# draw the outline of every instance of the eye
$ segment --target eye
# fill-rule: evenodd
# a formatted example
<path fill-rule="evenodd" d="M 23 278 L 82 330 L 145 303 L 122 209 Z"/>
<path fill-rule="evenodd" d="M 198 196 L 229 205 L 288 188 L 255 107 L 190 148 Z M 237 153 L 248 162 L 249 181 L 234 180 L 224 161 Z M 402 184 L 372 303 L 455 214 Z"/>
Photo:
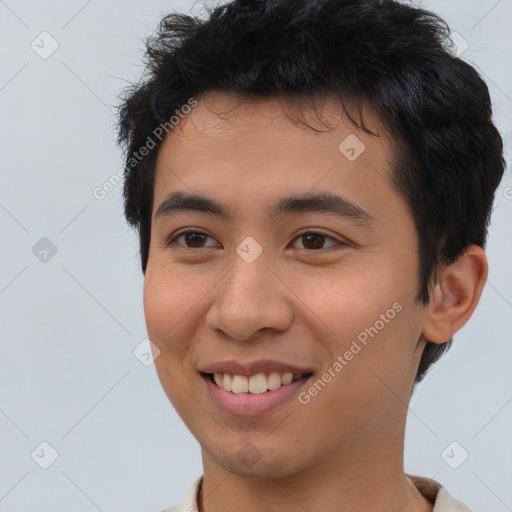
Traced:
<path fill-rule="evenodd" d="M 317 232 L 303 232 L 297 236 L 295 240 L 303 240 L 303 246 L 306 240 L 304 249 L 309 250 L 333 249 L 337 250 L 336 245 L 340 246 L 344 246 L 348 245 L 341 241 L 327 235 Z M 334 246 L 324 248 L 319 246 L 324 244 L 325 240 L 330 240 L 335 242 Z"/>
<path fill-rule="evenodd" d="M 171 245 L 177 242 L 180 238 L 184 237 L 185 243 L 187 244 L 191 244 L 193 246 L 185 245 L 186 248 L 202 248 L 201 243 L 204 242 L 205 238 L 211 238 L 210 236 L 202 232 L 198 231 L 185 231 L 175 236 L 169 240 L 167 245 Z"/>
<path fill-rule="evenodd" d="M 347 244 L 330 236 L 317 232 L 310 231 L 299 234 L 294 240 L 302 240 L 304 247 L 300 249 L 317 251 L 323 249 L 333 249 L 337 250 L 336 245 L 341 246 L 346 246 Z M 179 239 L 183 238 L 185 245 L 183 247 L 193 249 L 200 249 L 207 246 L 202 245 L 208 237 L 214 239 L 205 233 L 198 231 L 186 231 L 178 234 L 170 239 L 167 244 L 169 246 L 178 243 Z M 325 243 L 326 240 L 336 242 L 328 248 L 322 247 Z M 183 245 L 180 242 L 179 245 Z"/>

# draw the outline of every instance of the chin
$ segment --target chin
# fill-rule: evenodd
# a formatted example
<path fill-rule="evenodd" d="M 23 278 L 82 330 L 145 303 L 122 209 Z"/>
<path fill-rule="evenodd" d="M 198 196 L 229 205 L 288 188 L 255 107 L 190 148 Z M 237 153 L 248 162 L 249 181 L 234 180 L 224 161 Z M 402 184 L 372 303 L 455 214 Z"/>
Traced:
<path fill-rule="evenodd" d="M 218 465 L 228 471 L 240 476 L 259 478 L 269 478 L 269 476 L 276 478 L 281 478 L 290 476 L 300 471 L 299 464 L 297 460 L 290 457 L 291 454 L 295 455 L 297 444 L 288 446 L 278 441 L 279 445 L 279 450 L 276 446 L 272 446 L 268 439 L 266 443 L 259 443 L 256 441 L 245 440 L 240 443 L 233 438 L 229 438 L 228 445 L 224 446 L 217 445 L 213 451 L 205 450 L 213 461 Z"/>

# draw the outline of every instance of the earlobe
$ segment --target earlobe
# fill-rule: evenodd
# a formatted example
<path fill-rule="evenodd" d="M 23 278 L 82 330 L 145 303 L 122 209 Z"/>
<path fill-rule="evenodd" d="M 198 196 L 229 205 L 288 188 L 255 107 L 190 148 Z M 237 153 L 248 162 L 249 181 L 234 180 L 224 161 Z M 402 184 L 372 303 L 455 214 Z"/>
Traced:
<path fill-rule="evenodd" d="M 432 342 L 442 344 L 449 340 L 469 319 L 473 313 L 480 299 L 483 288 L 487 279 L 488 271 L 487 259 L 483 249 L 475 245 L 470 245 L 465 252 L 454 263 L 443 268 L 439 273 L 439 281 L 435 286 L 431 294 L 430 302 L 427 307 L 422 333 L 423 337 Z"/>

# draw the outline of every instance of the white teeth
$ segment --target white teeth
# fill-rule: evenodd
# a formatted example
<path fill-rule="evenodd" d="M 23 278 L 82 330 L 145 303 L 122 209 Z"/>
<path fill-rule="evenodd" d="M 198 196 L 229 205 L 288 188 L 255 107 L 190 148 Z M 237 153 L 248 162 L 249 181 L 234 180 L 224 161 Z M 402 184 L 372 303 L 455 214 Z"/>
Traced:
<path fill-rule="evenodd" d="M 267 386 L 269 390 L 273 390 L 279 388 L 281 385 L 281 376 L 282 375 L 277 372 L 271 372 L 267 380 Z"/>
<path fill-rule="evenodd" d="M 232 392 L 237 393 L 247 393 L 249 389 L 249 385 L 247 376 L 234 375 L 231 387 L 232 388 Z"/>
<path fill-rule="evenodd" d="M 222 388 L 227 391 L 231 391 L 232 390 L 232 386 L 233 376 L 228 374 L 224 374 L 223 383 L 224 384 L 220 387 L 224 387 Z"/>
<path fill-rule="evenodd" d="M 285 385 L 289 384 L 292 382 L 293 378 L 293 374 L 289 372 L 286 372 L 288 373 L 283 374 L 281 378 L 282 384 Z"/>
<path fill-rule="evenodd" d="M 248 376 L 214 373 L 214 382 L 225 391 L 230 391 L 234 393 L 243 393 L 260 394 L 270 390 L 275 390 L 283 385 L 287 385 L 303 376 L 300 374 L 294 374 L 290 372 L 282 373 L 273 371 L 268 374 L 260 373 L 247 377 Z"/>
<path fill-rule="evenodd" d="M 267 380 L 263 372 L 258 374 L 254 375 L 249 378 L 249 382 L 248 389 L 250 393 L 255 394 L 259 394 L 267 391 Z"/>

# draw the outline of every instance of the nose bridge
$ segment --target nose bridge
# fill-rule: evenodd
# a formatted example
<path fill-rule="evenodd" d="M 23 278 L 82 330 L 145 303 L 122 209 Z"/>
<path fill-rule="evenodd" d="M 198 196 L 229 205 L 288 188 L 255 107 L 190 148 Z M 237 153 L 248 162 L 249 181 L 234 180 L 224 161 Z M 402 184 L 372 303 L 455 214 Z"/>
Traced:
<path fill-rule="evenodd" d="M 292 315 L 283 287 L 269 269 L 267 255 L 256 247 L 254 241 L 244 240 L 237 248 L 231 259 L 229 271 L 216 290 L 213 303 L 207 315 L 206 322 L 208 327 L 213 330 L 221 330 L 231 337 L 237 339 L 248 339 L 258 330 L 266 328 L 273 328 L 279 330 L 288 328 Z"/>
<path fill-rule="evenodd" d="M 267 280 L 269 272 L 267 265 L 268 261 L 267 254 L 263 255 L 263 251 L 258 255 L 250 241 L 241 243 L 232 258 L 232 269 L 227 278 L 228 284 L 226 291 L 237 299 L 248 299 L 252 301 L 256 301 L 260 299 L 262 293 L 266 293 L 266 289 L 262 286 Z"/>

